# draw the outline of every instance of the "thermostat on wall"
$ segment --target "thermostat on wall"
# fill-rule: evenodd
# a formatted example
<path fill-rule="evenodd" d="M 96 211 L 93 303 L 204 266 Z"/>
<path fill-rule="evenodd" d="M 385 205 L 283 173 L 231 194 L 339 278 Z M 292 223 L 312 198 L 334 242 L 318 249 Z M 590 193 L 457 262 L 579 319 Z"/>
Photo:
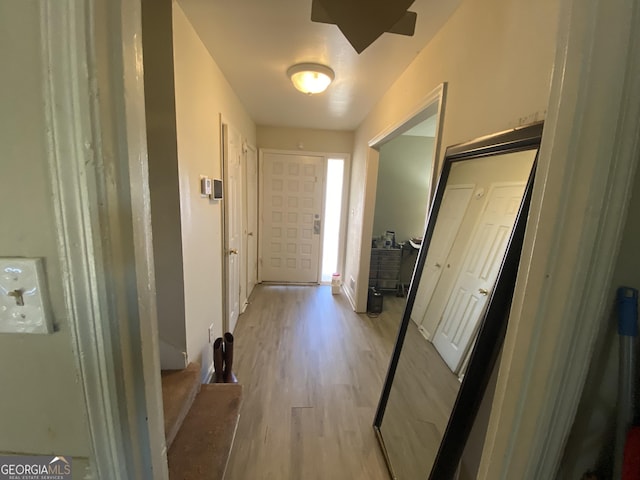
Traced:
<path fill-rule="evenodd" d="M 223 191 L 222 180 L 218 179 L 213 179 L 203 175 L 200 175 L 200 187 L 201 197 L 207 197 L 214 200 L 218 200 L 223 198 Z"/>

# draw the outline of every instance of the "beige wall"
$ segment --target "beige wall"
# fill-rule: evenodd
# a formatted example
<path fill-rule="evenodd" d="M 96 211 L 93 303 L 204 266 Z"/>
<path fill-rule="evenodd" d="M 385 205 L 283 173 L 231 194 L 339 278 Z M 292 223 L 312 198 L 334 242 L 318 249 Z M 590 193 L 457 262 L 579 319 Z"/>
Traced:
<path fill-rule="evenodd" d="M 353 149 L 354 133 L 350 131 L 340 131 L 268 126 L 257 126 L 257 144 L 258 148 L 269 149 L 292 150 L 301 150 L 313 152 L 344 153 L 351 154 Z"/>
<path fill-rule="evenodd" d="M 47 280 L 57 331 L 50 335 L 0 334 L 0 453 L 50 454 L 55 453 L 77 457 L 90 457 L 89 442 L 82 392 L 73 353 L 69 319 L 62 288 L 54 212 L 52 206 L 44 108 L 39 23 L 39 2 L 0 2 L 0 56 L 3 62 L 3 72 L 0 81 L 0 197 L 3 213 L 0 218 L 0 256 L 44 257 Z"/>
<path fill-rule="evenodd" d="M 172 0 L 142 0 L 142 13 L 145 86 L 145 100 L 152 221 L 158 328 L 161 345 L 160 360 L 162 369 L 179 369 L 184 367 L 183 353 L 186 349 L 185 310 L 178 170 L 178 159 L 176 139 L 176 120 L 173 69 Z"/>
<path fill-rule="evenodd" d="M 434 139 L 430 137 L 422 137 L 401 135 L 381 147 L 377 183 L 373 235 L 378 236 L 389 230 L 395 231 L 397 241 L 401 242 L 423 234 L 430 189 Z"/>
<path fill-rule="evenodd" d="M 174 0 L 173 5 L 173 23 L 177 140 L 179 171 L 186 324 L 187 351 L 190 361 L 201 361 L 204 376 L 211 366 L 211 348 L 208 342 L 208 327 L 214 325 L 214 337 L 223 334 L 223 230 L 222 217 L 223 205 L 221 201 L 212 201 L 199 196 L 199 175 L 222 178 L 220 134 L 220 115 L 238 130 L 247 142 L 256 145 L 255 125 L 208 52 L 180 7 Z"/>
<path fill-rule="evenodd" d="M 368 141 L 387 128 L 404 120 L 428 93 L 442 82 L 447 82 L 448 88 L 442 133 L 443 147 L 515 126 L 525 119 L 540 119 L 546 108 L 555 46 L 559 0 L 544 0 L 537 2 L 522 0 L 466 0 L 451 17 L 445 26 L 423 50 L 387 92 L 356 131 L 352 171 L 350 202 L 350 224 L 348 232 L 346 278 L 353 276 L 357 281 L 355 294 L 358 311 L 366 307 L 367 267 L 372 222 L 370 216 L 373 210 L 372 195 L 365 187 L 375 181 L 377 170 L 377 162 L 374 155 L 369 159 Z"/>

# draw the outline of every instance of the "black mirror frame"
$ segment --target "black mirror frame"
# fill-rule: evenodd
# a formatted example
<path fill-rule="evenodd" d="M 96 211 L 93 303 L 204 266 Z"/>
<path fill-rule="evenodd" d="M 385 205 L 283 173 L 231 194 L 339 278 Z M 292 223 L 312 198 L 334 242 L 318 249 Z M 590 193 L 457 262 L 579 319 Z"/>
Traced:
<path fill-rule="evenodd" d="M 517 273 L 532 192 L 537 160 L 537 152 L 507 249 L 500 268 L 496 284 L 482 319 L 475 345 L 472 350 L 469 363 L 430 474 L 429 480 L 444 480 L 453 478 L 457 469 L 470 432 L 504 339 Z M 431 207 L 423 240 L 414 270 L 406 303 L 396 341 L 376 413 L 373 426 L 391 473 L 392 469 L 380 429 L 400 356 L 417 291 L 416 279 L 421 277 L 430 243 L 433 235 L 436 220 L 452 164 L 464 160 L 520 151 L 539 149 L 542 134 L 543 122 L 538 123 L 483 137 L 447 148 L 443 167 Z"/>

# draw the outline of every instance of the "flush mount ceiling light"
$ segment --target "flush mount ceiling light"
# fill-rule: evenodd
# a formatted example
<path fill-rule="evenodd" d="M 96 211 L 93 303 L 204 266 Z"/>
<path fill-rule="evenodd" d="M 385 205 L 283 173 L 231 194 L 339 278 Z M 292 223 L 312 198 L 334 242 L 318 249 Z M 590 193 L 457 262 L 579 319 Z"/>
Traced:
<path fill-rule="evenodd" d="M 335 75 L 332 69 L 324 65 L 312 63 L 302 63 L 291 66 L 287 71 L 287 74 L 296 89 L 308 95 L 320 93 L 326 90 L 334 79 Z"/>

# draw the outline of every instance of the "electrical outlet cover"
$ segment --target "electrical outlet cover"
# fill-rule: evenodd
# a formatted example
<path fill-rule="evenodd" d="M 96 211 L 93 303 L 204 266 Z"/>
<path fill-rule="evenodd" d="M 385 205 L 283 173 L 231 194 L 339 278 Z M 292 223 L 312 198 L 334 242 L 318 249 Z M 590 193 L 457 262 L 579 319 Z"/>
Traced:
<path fill-rule="evenodd" d="M 0 333 L 34 333 L 47 334 L 53 332 L 52 315 L 46 285 L 42 258 L 0 258 Z"/>

